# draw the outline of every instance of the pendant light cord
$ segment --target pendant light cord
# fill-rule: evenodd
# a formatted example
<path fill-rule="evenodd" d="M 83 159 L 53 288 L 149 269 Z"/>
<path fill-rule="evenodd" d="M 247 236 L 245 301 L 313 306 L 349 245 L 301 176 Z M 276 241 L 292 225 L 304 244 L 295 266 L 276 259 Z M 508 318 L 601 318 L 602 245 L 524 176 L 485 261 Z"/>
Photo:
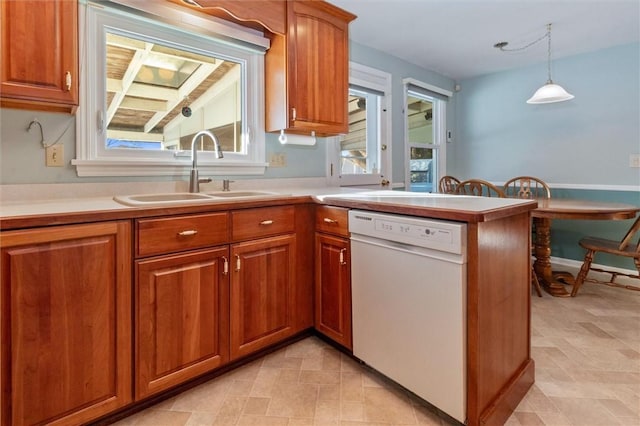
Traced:
<path fill-rule="evenodd" d="M 547 27 L 547 31 L 544 35 L 533 41 L 523 46 L 516 48 L 507 48 L 508 42 L 501 42 L 494 44 L 494 47 L 499 49 L 500 51 L 509 52 L 515 52 L 524 50 L 538 43 L 546 38 L 548 42 L 548 59 L 547 57 L 548 79 L 547 84 L 552 84 L 551 73 L 551 28 L 552 24 L 548 22 Z"/>
<path fill-rule="evenodd" d="M 548 79 L 547 84 L 552 84 L 551 73 L 551 24 L 550 22 L 547 26 L 547 33 L 546 35 L 548 39 Z"/>

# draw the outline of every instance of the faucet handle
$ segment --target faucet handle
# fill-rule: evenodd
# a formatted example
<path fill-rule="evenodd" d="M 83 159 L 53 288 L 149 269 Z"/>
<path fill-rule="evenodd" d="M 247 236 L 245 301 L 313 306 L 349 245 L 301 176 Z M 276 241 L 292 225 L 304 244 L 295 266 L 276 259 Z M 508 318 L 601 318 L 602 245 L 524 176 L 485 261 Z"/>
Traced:
<path fill-rule="evenodd" d="M 222 179 L 223 187 L 222 191 L 230 191 L 230 187 L 229 186 L 231 182 L 236 182 L 231 180 L 225 179 L 223 181 Z"/>

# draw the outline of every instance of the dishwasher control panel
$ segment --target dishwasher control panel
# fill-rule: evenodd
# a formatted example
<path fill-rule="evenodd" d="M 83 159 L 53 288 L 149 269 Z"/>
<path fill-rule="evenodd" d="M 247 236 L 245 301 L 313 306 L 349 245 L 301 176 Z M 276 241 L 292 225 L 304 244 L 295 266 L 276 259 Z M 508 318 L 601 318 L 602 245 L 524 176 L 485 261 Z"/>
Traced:
<path fill-rule="evenodd" d="M 462 254 L 466 243 L 466 224 L 454 222 L 380 213 L 356 210 L 350 210 L 349 215 L 349 232 L 364 235 L 380 239 L 391 241 L 453 253 Z"/>
<path fill-rule="evenodd" d="M 439 226 L 431 225 L 412 224 L 401 222 L 395 220 L 379 219 L 374 219 L 375 230 L 387 235 L 394 235 L 394 234 L 407 236 L 418 239 L 427 239 L 433 241 L 438 241 L 444 243 L 451 243 L 453 240 L 453 233 L 451 229 L 447 229 Z"/>

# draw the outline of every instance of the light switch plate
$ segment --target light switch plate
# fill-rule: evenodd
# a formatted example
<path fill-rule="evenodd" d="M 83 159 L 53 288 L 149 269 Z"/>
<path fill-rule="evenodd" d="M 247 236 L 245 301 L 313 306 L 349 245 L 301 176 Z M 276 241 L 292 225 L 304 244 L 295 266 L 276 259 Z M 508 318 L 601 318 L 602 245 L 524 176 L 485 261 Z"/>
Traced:
<path fill-rule="evenodd" d="M 64 163 L 64 154 L 63 145 L 56 144 L 46 148 L 46 158 L 45 163 L 47 167 L 62 167 Z"/>

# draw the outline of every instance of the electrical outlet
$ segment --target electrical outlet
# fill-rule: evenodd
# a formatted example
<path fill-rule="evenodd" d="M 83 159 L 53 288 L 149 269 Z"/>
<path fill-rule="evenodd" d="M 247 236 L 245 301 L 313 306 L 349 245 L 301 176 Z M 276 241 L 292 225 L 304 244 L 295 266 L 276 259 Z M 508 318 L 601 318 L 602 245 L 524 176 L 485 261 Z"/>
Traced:
<path fill-rule="evenodd" d="M 286 154 L 284 153 L 274 153 L 270 155 L 269 166 L 272 167 L 285 167 L 286 165 Z"/>
<path fill-rule="evenodd" d="M 634 168 L 640 168 L 640 154 L 630 154 L 629 161 L 629 167 Z"/>
<path fill-rule="evenodd" d="M 64 156 L 63 145 L 57 145 L 50 146 L 46 148 L 46 158 L 45 163 L 47 167 L 62 167 L 64 162 Z"/>

